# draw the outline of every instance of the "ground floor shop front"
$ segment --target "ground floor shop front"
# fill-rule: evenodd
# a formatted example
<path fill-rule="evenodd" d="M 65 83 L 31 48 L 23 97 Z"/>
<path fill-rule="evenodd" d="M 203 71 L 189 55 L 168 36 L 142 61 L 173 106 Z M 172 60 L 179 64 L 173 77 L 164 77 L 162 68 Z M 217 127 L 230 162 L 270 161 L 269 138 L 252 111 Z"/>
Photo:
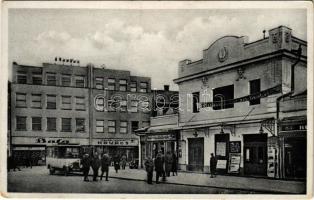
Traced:
<path fill-rule="evenodd" d="M 272 129 L 263 128 L 262 122 L 255 122 L 257 123 L 238 124 L 215 126 L 211 127 L 182 129 L 180 132 L 180 138 L 178 142 L 179 160 L 179 167 L 181 170 L 194 171 L 198 171 L 208 173 L 210 172 L 210 156 L 212 152 L 215 155 L 217 160 L 217 173 L 222 174 L 228 174 L 269 177 L 276 177 L 278 174 L 278 145 L 276 137 L 273 134 Z"/>

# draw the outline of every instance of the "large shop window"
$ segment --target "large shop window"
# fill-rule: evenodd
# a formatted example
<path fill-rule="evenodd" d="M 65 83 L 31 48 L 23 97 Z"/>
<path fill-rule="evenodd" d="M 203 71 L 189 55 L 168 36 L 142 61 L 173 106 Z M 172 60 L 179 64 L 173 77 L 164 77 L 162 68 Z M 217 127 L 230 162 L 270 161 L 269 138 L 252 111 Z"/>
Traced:
<path fill-rule="evenodd" d="M 85 132 L 85 119 L 83 118 L 76 118 L 76 132 Z"/>
<path fill-rule="evenodd" d="M 71 132 L 72 131 L 71 124 L 71 118 L 62 118 L 62 132 Z"/>
<path fill-rule="evenodd" d="M 16 130 L 23 131 L 21 130 L 25 131 L 26 129 L 26 120 L 27 118 L 23 116 L 17 116 L 16 119 Z"/>
<path fill-rule="evenodd" d="M 192 92 L 193 102 L 192 100 L 193 106 L 192 104 L 193 108 L 193 113 L 195 113 L 199 112 L 199 108 L 200 94 L 199 92 L 194 92 L 193 94 Z"/>
<path fill-rule="evenodd" d="M 56 131 L 56 118 L 47 118 L 47 131 Z"/>
<path fill-rule="evenodd" d="M 41 123 L 42 118 L 40 117 L 32 117 L 32 130 L 37 131 L 41 130 L 41 126 L 42 128 Z"/>
<path fill-rule="evenodd" d="M 260 93 L 261 89 L 260 84 L 260 79 L 255 79 L 257 80 L 253 80 L 249 82 L 250 86 L 250 95 L 256 94 Z M 260 98 L 252 100 L 249 101 L 250 105 L 253 105 L 260 104 Z"/>
<path fill-rule="evenodd" d="M 99 133 L 104 133 L 104 120 L 96 120 L 96 132 Z"/>
<path fill-rule="evenodd" d="M 16 107 L 21 107 L 19 108 L 23 107 L 27 107 L 26 100 L 26 94 L 24 93 L 16 93 Z"/>
<path fill-rule="evenodd" d="M 116 121 L 110 120 L 108 122 L 108 132 L 111 133 L 116 133 Z"/>
<path fill-rule="evenodd" d="M 213 91 L 213 101 L 214 103 L 213 108 L 214 110 L 218 110 L 232 108 L 234 107 L 234 103 L 232 101 L 234 98 L 234 85 L 230 85 L 228 86 L 227 86 L 216 88 Z"/>

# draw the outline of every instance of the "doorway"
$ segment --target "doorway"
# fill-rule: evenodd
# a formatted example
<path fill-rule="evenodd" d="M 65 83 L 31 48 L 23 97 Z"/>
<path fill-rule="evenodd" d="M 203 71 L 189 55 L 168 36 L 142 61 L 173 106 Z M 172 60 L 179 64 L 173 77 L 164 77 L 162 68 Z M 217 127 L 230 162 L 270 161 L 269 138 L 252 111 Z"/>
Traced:
<path fill-rule="evenodd" d="M 188 162 L 189 162 L 188 166 L 188 170 L 193 171 L 203 171 L 204 161 L 204 138 L 189 138 L 188 141 Z"/>
<path fill-rule="evenodd" d="M 247 175 L 253 175 L 266 176 L 267 174 L 267 134 L 251 134 L 247 135 L 244 135 L 244 174 Z"/>

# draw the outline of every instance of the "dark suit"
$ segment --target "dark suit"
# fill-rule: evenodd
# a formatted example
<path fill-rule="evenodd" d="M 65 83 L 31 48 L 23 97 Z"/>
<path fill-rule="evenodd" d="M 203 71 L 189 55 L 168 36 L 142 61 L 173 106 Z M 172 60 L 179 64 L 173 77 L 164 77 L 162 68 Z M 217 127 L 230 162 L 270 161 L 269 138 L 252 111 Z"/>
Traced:
<path fill-rule="evenodd" d="M 108 155 L 106 154 L 104 154 L 101 160 L 101 172 L 102 170 L 100 180 L 102 180 L 103 175 L 106 171 L 106 181 L 108 181 L 108 176 L 110 163 L 110 159 Z"/>

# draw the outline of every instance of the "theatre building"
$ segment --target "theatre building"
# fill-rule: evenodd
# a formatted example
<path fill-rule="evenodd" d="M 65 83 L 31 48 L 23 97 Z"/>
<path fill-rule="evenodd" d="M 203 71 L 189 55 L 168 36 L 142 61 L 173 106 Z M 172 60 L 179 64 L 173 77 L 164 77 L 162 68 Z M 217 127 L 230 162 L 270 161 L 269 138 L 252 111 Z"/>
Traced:
<path fill-rule="evenodd" d="M 97 68 L 90 64 L 86 67 L 69 65 L 44 63 L 42 67 L 20 65 L 14 62 L 10 95 L 11 109 L 11 129 L 9 137 L 10 150 L 16 157 L 21 158 L 31 155 L 34 159 L 34 164 L 45 164 L 46 147 L 51 144 L 65 143 L 78 144 L 84 147 L 100 152 L 107 150 L 111 156 L 125 154 L 128 160 L 139 159 L 139 137 L 134 134 L 134 130 L 144 126 L 149 126 L 151 91 L 150 78 L 144 77 L 131 76 L 129 71 L 116 70 Z"/>
<path fill-rule="evenodd" d="M 217 166 L 218 173 L 223 174 L 228 173 L 249 176 L 264 176 L 282 178 L 291 177 L 304 174 L 306 167 L 304 160 L 306 156 L 306 150 L 304 146 L 306 139 L 306 100 L 299 95 L 306 93 L 307 51 L 307 43 L 293 36 L 293 32 L 289 27 L 281 26 L 270 30 L 259 40 L 250 43 L 247 37 L 227 36 L 218 39 L 203 51 L 203 58 L 197 61 L 185 60 L 179 62 L 178 78 L 173 81 L 179 86 L 180 106 L 178 129 L 180 133 L 179 144 L 179 167 L 183 170 L 209 172 L 210 153 L 214 153 L 218 159 Z"/>

